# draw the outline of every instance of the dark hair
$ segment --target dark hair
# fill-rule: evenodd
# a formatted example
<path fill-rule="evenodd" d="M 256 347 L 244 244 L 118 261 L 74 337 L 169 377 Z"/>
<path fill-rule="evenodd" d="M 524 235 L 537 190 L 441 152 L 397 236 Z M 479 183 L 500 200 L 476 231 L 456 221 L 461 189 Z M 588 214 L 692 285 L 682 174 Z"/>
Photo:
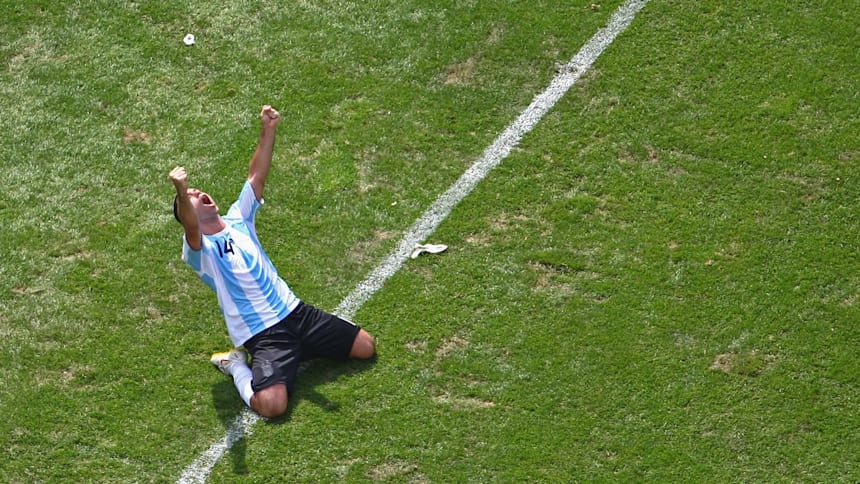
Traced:
<path fill-rule="evenodd" d="M 178 195 L 174 197 L 173 208 L 173 214 L 177 222 L 182 223 L 182 222 L 179 216 L 178 203 Z"/>

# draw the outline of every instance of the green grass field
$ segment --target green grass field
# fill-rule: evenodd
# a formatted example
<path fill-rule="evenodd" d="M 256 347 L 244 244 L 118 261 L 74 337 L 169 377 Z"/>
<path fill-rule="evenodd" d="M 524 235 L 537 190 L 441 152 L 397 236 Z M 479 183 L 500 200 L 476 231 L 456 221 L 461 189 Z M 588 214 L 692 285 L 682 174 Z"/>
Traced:
<path fill-rule="evenodd" d="M 448 217 L 429 241 L 449 245 L 448 252 L 411 259 L 354 317 L 377 338 L 379 356 L 373 363 L 313 364 L 301 375 L 287 418 L 257 423 L 212 469 L 211 482 L 362 481 L 413 482 L 857 482 L 860 478 L 860 268 L 858 186 L 860 182 L 860 3 L 795 0 L 708 1 L 652 0 L 584 76 L 521 143 Z M 168 171 L 177 164 L 188 166 L 190 182 L 214 195 L 224 209 L 237 195 L 258 135 L 260 105 L 273 103 L 284 116 L 258 227 L 265 248 L 299 297 L 330 311 L 391 251 L 407 228 L 470 166 L 607 20 L 623 1 L 391 1 L 85 2 L 0 0 L 0 206 L 5 254 L 0 263 L 0 482 L 170 482 L 224 434 L 244 406 L 229 380 L 210 366 L 208 354 L 230 347 L 214 295 L 181 260 L 181 228 L 173 221 Z M 198 37 L 192 48 L 181 41 L 188 32 Z"/>

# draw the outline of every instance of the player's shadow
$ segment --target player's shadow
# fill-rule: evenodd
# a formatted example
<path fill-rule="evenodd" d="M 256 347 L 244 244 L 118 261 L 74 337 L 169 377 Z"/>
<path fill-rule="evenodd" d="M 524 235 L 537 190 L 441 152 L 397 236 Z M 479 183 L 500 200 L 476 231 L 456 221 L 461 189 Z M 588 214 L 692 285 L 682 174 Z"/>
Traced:
<path fill-rule="evenodd" d="M 282 424 L 290 421 L 294 409 L 308 401 L 329 412 L 337 412 L 341 403 L 333 401 L 316 391 L 316 387 L 336 380 L 343 377 L 359 373 L 368 369 L 376 362 L 376 355 L 369 360 L 350 360 L 345 362 L 320 359 L 302 363 L 294 390 L 290 397 L 287 411 L 284 416 L 273 419 L 261 419 L 268 424 Z M 223 379 L 212 385 L 213 405 L 227 432 L 234 432 L 237 419 L 247 407 L 239 396 L 231 378 Z M 245 436 L 241 434 L 234 442 L 229 451 L 234 473 L 238 475 L 248 474 L 246 459 L 247 444 Z"/>
<path fill-rule="evenodd" d="M 342 377 L 347 377 L 364 371 L 370 368 L 376 361 L 376 354 L 373 357 L 367 360 L 359 360 L 337 361 L 325 359 L 306 361 L 302 363 L 294 390 L 290 397 L 287 413 L 283 417 L 276 419 L 268 419 L 267 422 L 276 424 L 288 421 L 294 409 L 305 402 L 313 403 L 325 411 L 334 412 L 340 409 L 340 402 L 332 401 L 322 394 L 315 390 L 318 386 L 335 381 Z"/>

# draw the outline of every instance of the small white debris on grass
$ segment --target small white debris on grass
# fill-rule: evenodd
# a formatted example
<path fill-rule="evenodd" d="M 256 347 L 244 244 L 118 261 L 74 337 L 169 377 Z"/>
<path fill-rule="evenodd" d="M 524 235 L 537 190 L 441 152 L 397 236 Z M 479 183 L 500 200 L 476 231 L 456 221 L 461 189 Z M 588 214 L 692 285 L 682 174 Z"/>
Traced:
<path fill-rule="evenodd" d="M 416 258 L 423 253 L 428 252 L 426 253 L 436 254 L 440 253 L 446 250 L 448 246 L 441 244 L 417 244 L 413 250 L 410 256 L 411 260 Z"/>

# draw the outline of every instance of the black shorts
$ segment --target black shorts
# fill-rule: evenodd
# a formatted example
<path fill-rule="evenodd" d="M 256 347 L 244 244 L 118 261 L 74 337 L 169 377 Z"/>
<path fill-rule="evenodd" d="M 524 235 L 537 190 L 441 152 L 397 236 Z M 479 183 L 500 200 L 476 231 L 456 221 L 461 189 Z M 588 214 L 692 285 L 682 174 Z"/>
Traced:
<path fill-rule="evenodd" d="M 299 365 L 303 361 L 318 358 L 344 360 L 348 358 L 360 327 L 351 322 L 301 302 L 285 319 L 251 338 L 243 344 L 252 357 L 252 388 L 255 392 L 278 383 L 286 383 L 288 393 L 292 393 Z"/>

